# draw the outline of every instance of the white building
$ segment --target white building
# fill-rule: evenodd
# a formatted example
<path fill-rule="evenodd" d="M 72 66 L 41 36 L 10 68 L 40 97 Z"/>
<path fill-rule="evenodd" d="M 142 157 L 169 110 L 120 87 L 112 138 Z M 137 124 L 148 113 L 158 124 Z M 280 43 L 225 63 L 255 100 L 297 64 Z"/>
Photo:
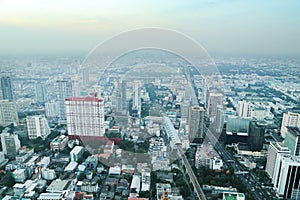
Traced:
<path fill-rule="evenodd" d="M 37 116 L 30 116 L 26 118 L 28 134 L 29 139 L 36 139 L 36 138 L 40 137 L 43 139 L 45 139 L 50 133 L 51 132 L 46 118 L 44 116 L 40 115 L 35 115 Z"/>
<path fill-rule="evenodd" d="M 15 181 L 15 182 L 20 183 L 24 183 L 27 178 L 27 176 L 26 169 L 16 169 L 13 173 L 13 175 L 12 175 Z"/>
<path fill-rule="evenodd" d="M 140 181 L 140 176 L 136 175 L 133 175 L 133 176 L 130 188 L 130 195 L 128 196 L 133 197 L 138 197 L 138 195 L 140 191 L 141 183 L 140 184 L 141 179 Z"/>
<path fill-rule="evenodd" d="M 137 115 L 140 116 L 141 112 L 141 92 L 140 88 L 141 86 L 141 82 L 139 81 L 135 81 L 133 87 L 133 104 L 132 109 L 137 111 Z"/>
<path fill-rule="evenodd" d="M 105 132 L 104 121 L 104 103 L 103 99 L 99 99 L 95 96 L 82 97 L 78 97 L 70 98 L 65 100 L 66 107 L 67 123 L 68 132 L 69 136 L 75 136 L 73 137 L 84 136 L 104 136 Z"/>
<path fill-rule="evenodd" d="M 1 139 L 2 149 L 4 154 L 10 157 L 14 157 L 18 154 L 17 153 L 21 146 L 20 139 L 19 141 L 18 135 L 14 134 L 11 134 L 6 132 L 1 134 Z"/>
<path fill-rule="evenodd" d="M 242 101 L 238 101 L 237 110 L 237 115 L 240 117 L 246 118 L 250 118 L 251 117 L 252 109 L 253 111 L 253 106 L 251 102 L 248 102 L 244 100 Z"/>
<path fill-rule="evenodd" d="M 287 131 L 287 126 L 296 127 L 300 127 L 300 113 L 298 112 L 289 112 L 291 111 L 288 112 L 283 114 L 283 116 L 281 128 L 281 135 L 284 139 Z"/>
<path fill-rule="evenodd" d="M 50 146 L 51 151 L 55 152 L 57 151 L 61 151 L 67 146 L 69 139 L 68 141 L 68 137 L 64 135 L 61 135 L 55 138 L 51 141 Z"/>
<path fill-rule="evenodd" d="M 58 115 L 58 103 L 56 101 L 53 101 L 45 103 L 45 113 L 47 117 L 57 117 Z"/>
<path fill-rule="evenodd" d="M 279 143 L 278 142 L 274 143 L 270 143 L 268 151 L 267 162 L 266 167 L 266 171 L 269 176 L 272 180 L 272 183 L 274 183 L 274 176 L 275 168 L 277 167 L 276 164 L 281 156 L 288 155 L 290 154 L 290 151 L 287 146 L 286 147 L 283 143 Z"/>
<path fill-rule="evenodd" d="M 0 126 L 7 126 L 13 123 L 14 124 L 18 124 L 19 121 L 17 111 L 16 105 L 14 101 L 8 100 L 0 100 Z"/>
<path fill-rule="evenodd" d="M 46 180 L 54 180 L 56 178 L 56 174 L 54 169 L 50 169 L 44 168 L 42 170 L 42 178 Z"/>
<path fill-rule="evenodd" d="M 151 170 L 148 168 L 144 169 L 142 169 L 141 178 L 142 184 L 141 191 L 150 191 L 151 177 Z"/>
<path fill-rule="evenodd" d="M 79 159 L 81 159 L 84 152 L 84 148 L 81 146 L 75 146 L 70 153 L 71 162 L 72 161 L 78 162 Z"/>

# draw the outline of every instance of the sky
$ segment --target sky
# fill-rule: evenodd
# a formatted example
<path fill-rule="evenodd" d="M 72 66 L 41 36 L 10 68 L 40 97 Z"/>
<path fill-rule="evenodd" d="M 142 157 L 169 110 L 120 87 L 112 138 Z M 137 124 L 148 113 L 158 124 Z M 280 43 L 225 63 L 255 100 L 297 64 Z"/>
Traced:
<path fill-rule="evenodd" d="M 191 37 L 201 44 L 209 53 L 216 53 L 232 55 L 249 55 L 274 56 L 278 55 L 287 56 L 300 56 L 300 0 L 274 0 L 270 1 L 252 0 L 191 0 L 187 1 L 177 0 L 0 0 L 0 55 L 63 53 L 69 53 L 88 52 L 100 42 L 121 32 L 138 28 L 149 27 L 160 27 L 178 31 Z"/>

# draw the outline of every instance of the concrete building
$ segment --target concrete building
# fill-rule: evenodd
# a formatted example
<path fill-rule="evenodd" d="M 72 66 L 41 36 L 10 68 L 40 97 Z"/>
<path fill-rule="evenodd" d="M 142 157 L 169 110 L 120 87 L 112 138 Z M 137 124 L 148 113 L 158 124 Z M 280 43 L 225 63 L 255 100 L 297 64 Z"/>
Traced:
<path fill-rule="evenodd" d="M 288 112 L 283 114 L 283 116 L 281 126 L 281 135 L 284 139 L 285 137 L 287 132 L 287 128 L 288 126 L 293 127 L 300 127 L 300 111 L 288 111 Z"/>
<path fill-rule="evenodd" d="M 189 118 L 188 122 L 189 128 L 189 137 L 191 142 L 194 143 L 202 143 L 204 138 L 204 127 L 205 113 L 206 111 L 204 107 L 196 106 L 191 106 L 189 112 Z"/>
<path fill-rule="evenodd" d="M 11 158 L 15 158 L 21 146 L 20 141 L 18 137 L 18 135 L 9 133 L 7 132 L 5 132 L 0 135 L 1 137 L 1 141 L 3 153 L 8 157 Z"/>
<path fill-rule="evenodd" d="M 216 116 L 217 110 L 217 108 L 220 104 L 222 107 L 224 98 L 223 94 L 219 93 L 211 92 L 209 93 L 208 102 L 208 106 L 207 108 L 209 117 L 212 117 Z"/>
<path fill-rule="evenodd" d="M 294 156 L 300 156 L 300 128 L 296 127 L 287 127 L 286 138 L 285 136 L 284 144 L 288 147 L 291 152 L 291 155 Z"/>
<path fill-rule="evenodd" d="M 133 102 L 132 109 L 136 116 L 139 117 L 140 117 L 141 113 L 141 88 L 140 88 L 142 84 L 141 83 L 140 81 L 135 81 L 133 85 Z"/>
<path fill-rule="evenodd" d="M 45 104 L 45 111 L 46 117 L 50 117 L 50 118 L 52 117 L 53 118 L 58 116 L 58 103 L 55 101 L 51 101 L 46 103 Z"/>
<path fill-rule="evenodd" d="M 15 182 L 20 183 L 24 183 L 27 178 L 27 174 L 26 169 L 16 169 L 13 173 L 12 175 L 15 181 Z"/>
<path fill-rule="evenodd" d="M 66 118 L 66 110 L 65 99 L 67 98 L 71 98 L 73 95 L 73 85 L 71 80 L 69 79 L 65 79 L 63 80 L 57 80 L 56 83 L 56 90 L 58 106 L 58 115 L 62 120 L 63 122 Z"/>
<path fill-rule="evenodd" d="M 225 111 L 223 107 L 224 106 L 219 105 L 217 109 L 216 119 L 215 124 L 216 131 L 217 133 L 221 133 L 223 129 L 225 121 Z"/>
<path fill-rule="evenodd" d="M 70 153 L 71 162 L 72 161 L 78 162 L 79 159 L 81 159 L 84 152 L 84 148 L 81 146 L 75 146 Z"/>
<path fill-rule="evenodd" d="M 251 102 L 248 102 L 244 100 L 242 101 L 238 101 L 237 110 L 237 115 L 240 117 L 246 118 L 250 118 L 252 117 L 252 113 L 251 115 L 253 108 L 253 106 Z"/>
<path fill-rule="evenodd" d="M 126 96 L 126 82 L 125 80 L 121 80 L 116 83 L 116 112 L 120 114 L 125 115 L 128 111 L 127 101 Z"/>
<path fill-rule="evenodd" d="M 67 136 L 63 135 L 59 135 L 61 136 L 58 136 L 51 141 L 50 143 L 50 147 L 51 151 L 55 152 L 60 151 L 61 151 L 67 146 L 68 142 L 69 141 Z"/>
<path fill-rule="evenodd" d="M 1 85 L 2 95 L 4 100 L 12 100 L 10 101 L 14 100 L 13 85 L 11 75 L 11 73 L 3 72 L 1 74 Z"/>
<path fill-rule="evenodd" d="M 104 121 L 104 102 L 102 99 L 98 99 L 95 94 L 95 96 L 69 98 L 65 100 L 66 107 L 67 121 L 67 125 L 69 137 L 92 136 L 104 136 L 105 132 Z"/>
<path fill-rule="evenodd" d="M 39 103 L 45 103 L 47 100 L 47 96 L 46 85 L 43 83 L 37 83 L 36 85 L 35 94 L 36 102 Z"/>
<path fill-rule="evenodd" d="M 287 146 L 282 143 L 278 143 L 278 142 L 273 143 L 271 142 L 269 146 L 267 160 L 266 167 L 266 171 L 268 175 L 272 180 L 272 183 L 274 183 L 274 181 L 273 176 L 274 178 L 275 165 L 279 159 L 280 156 L 289 155 L 290 153 L 290 151 Z"/>
<path fill-rule="evenodd" d="M 40 115 L 36 115 L 34 116 L 30 116 L 26 118 L 28 135 L 29 139 L 35 139 L 39 137 L 40 137 L 43 139 L 44 139 L 49 135 L 51 131 L 50 132 L 50 127 L 49 127 L 47 119 L 44 116 Z"/>
<path fill-rule="evenodd" d="M 19 121 L 17 111 L 16 105 L 14 101 L 10 100 L 0 100 L 0 126 L 7 126 L 13 123 L 14 124 L 18 124 Z"/>
<path fill-rule="evenodd" d="M 249 138 L 248 142 L 251 151 L 260 151 L 262 149 L 264 141 L 265 127 L 265 126 L 257 122 L 253 121 L 251 121 L 249 125 Z"/>

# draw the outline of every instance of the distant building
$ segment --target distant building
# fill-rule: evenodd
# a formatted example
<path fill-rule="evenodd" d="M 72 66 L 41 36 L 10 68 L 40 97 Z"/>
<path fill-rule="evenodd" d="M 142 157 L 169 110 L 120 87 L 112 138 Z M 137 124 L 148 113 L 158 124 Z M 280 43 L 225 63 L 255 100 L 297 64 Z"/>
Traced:
<path fill-rule="evenodd" d="M 248 143 L 250 146 L 250 150 L 253 151 L 260 151 L 262 149 L 264 141 L 265 128 L 266 127 L 261 124 L 257 122 L 253 121 L 251 121 L 249 125 L 249 139 Z"/>
<path fill-rule="evenodd" d="M 19 121 L 17 111 L 16 105 L 14 101 L 8 100 L 0 100 L 0 126 L 7 126 L 13 123 L 14 124 L 18 124 Z"/>
<path fill-rule="evenodd" d="M 69 98 L 65 100 L 67 117 L 67 125 L 69 137 L 92 136 L 104 136 L 105 132 L 104 121 L 104 103 L 103 99 L 99 99 L 95 96 Z"/>
<path fill-rule="evenodd" d="M 300 128 L 296 127 L 287 127 L 286 138 L 285 136 L 284 144 L 288 147 L 291 152 L 291 155 L 294 156 L 300 156 Z"/>
<path fill-rule="evenodd" d="M 20 141 L 17 134 L 13 134 L 6 132 L 5 132 L 0 135 L 1 137 L 1 141 L 3 153 L 8 157 L 11 158 L 15 158 L 21 146 Z"/>
<path fill-rule="evenodd" d="M 281 135 L 284 139 L 285 137 L 287 132 L 287 128 L 288 126 L 291 127 L 300 127 L 300 111 L 290 111 L 288 112 L 283 114 L 283 116 L 281 126 Z"/>
<path fill-rule="evenodd" d="M 251 119 L 242 118 L 237 116 L 233 116 L 231 115 L 227 117 L 226 130 L 226 143 L 230 144 L 235 143 L 241 142 L 242 143 L 247 143 L 248 141 L 249 130 L 249 126 Z"/>
<path fill-rule="evenodd" d="M 244 100 L 242 101 L 238 101 L 237 110 L 237 115 L 240 117 L 247 118 L 251 118 L 252 116 L 251 117 L 251 112 L 253 108 L 253 105 L 251 103 Z"/>
<path fill-rule="evenodd" d="M 2 72 L 1 75 L 1 83 L 2 95 L 4 100 L 14 100 L 13 85 L 11 77 L 11 73 Z"/>
<path fill-rule="evenodd" d="M 141 91 L 140 86 L 141 88 L 141 82 L 139 81 L 135 81 L 133 84 L 133 102 L 132 109 L 136 116 L 139 117 L 140 117 L 141 113 Z"/>
<path fill-rule="evenodd" d="M 66 118 L 66 110 L 65 99 L 67 98 L 71 98 L 73 95 L 73 85 L 71 80 L 69 79 L 65 79 L 63 80 L 57 80 L 56 83 L 57 100 L 58 104 L 58 116 L 63 120 L 67 119 Z"/>
<path fill-rule="evenodd" d="M 46 117 L 53 118 L 58 116 L 58 103 L 56 101 L 53 101 L 45 103 L 45 111 Z"/>
<path fill-rule="evenodd" d="M 117 113 L 125 115 L 128 111 L 127 101 L 126 96 L 126 82 L 125 80 L 121 80 L 116 83 L 116 111 Z"/>
<path fill-rule="evenodd" d="M 68 137 L 64 135 L 61 135 L 55 138 L 51 141 L 50 146 L 51 151 L 55 152 L 60 151 L 61 151 L 67 146 L 68 142 Z"/>
<path fill-rule="evenodd" d="M 205 113 L 206 111 L 204 107 L 196 106 L 191 106 L 189 112 L 189 118 L 188 122 L 189 128 L 189 137 L 191 142 L 194 143 L 202 143 L 204 138 L 204 127 Z"/>
<path fill-rule="evenodd" d="M 217 112 L 217 108 L 220 104 L 222 107 L 224 98 L 223 94 L 219 93 L 211 92 L 209 93 L 208 102 L 208 113 L 210 117 L 212 117 L 216 116 Z"/>
<path fill-rule="evenodd" d="M 40 115 L 36 115 L 34 116 L 30 116 L 26 118 L 28 135 L 29 139 L 35 139 L 39 137 L 40 137 L 43 139 L 45 139 L 50 133 L 51 132 L 46 118 L 44 116 Z"/>
<path fill-rule="evenodd" d="M 35 94 L 36 96 L 36 102 L 39 103 L 45 103 L 47 100 L 47 96 L 46 85 L 43 83 L 37 83 L 36 86 Z"/>
<path fill-rule="evenodd" d="M 225 111 L 223 107 L 224 106 L 219 105 L 217 109 L 216 119 L 215 123 L 216 131 L 217 133 L 221 133 L 224 127 L 225 119 Z"/>
<path fill-rule="evenodd" d="M 185 101 L 180 104 L 181 119 L 187 121 L 187 120 L 189 116 L 190 103 L 189 101 Z"/>
<path fill-rule="evenodd" d="M 269 146 L 267 160 L 266 167 L 266 171 L 269 176 L 272 180 L 272 183 L 274 183 L 274 179 L 275 164 L 279 162 L 276 162 L 279 160 L 280 156 L 289 155 L 290 153 L 290 151 L 287 146 L 282 143 L 277 143 L 279 142 L 273 143 L 271 142 Z"/>

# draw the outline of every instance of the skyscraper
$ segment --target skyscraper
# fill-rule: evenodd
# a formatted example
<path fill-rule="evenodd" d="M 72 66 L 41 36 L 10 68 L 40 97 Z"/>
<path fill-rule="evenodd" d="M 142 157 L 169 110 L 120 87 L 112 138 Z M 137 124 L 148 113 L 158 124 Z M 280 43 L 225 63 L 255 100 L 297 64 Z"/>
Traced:
<path fill-rule="evenodd" d="M 45 111 L 46 117 L 57 117 L 58 115 L 58 103 L 55 101 L 52 101 L 45 103 Z"/>
<path fill-rule="evenodd" d="M 224 106 L 219 105 L 217 109 L 216 120 L 215 122 L 216 130 L 217 133 L 221 133 L 223 129 L 225 120 L 225 111 L 223 107 Z"/>
<path fill-rule="evenodd" d="M 238 101 L 237 110 L 237 115 L 244 118 L 251 118 L 251 116 L 252 104 L 250 102 L 244 101 Z"/>
<path fill-rule="evenodd" d="M 12 124 L 12 123 L 17 124 L 18 124 L 19 120 L 18 121 L 18 116 L 15 102 L 11 100 L 0 100 L 0 125 L 2 126 L 6 126 Z"/>
<path fill-rule="evenodd" d="M 294 156 L 300 156 L 300 129 L 297 127 L 287 127 L 287 131 L 286 136 L 284 142 L 284 144 L 288 147 L 291 152 L 291 155 Z"/>
<path fill-rule="evenodd" d="M 288 155 L 290 154 L 290 151 L 287 146 L 282 143 L 276 142 L 275 143 L 271 142 L 269 146 L 267 159 L 266 170 L 267 173 L 272 180 L 272 183 L 274 183 L 274 174 L 275 170 L 278 170 L 275 164 L 277 163 L 277 160 L 279 160 L 281 156 Z M 278 173 L 277 171 L 276 173 Z"/>
<path fill-rule="evenodd" d="M 264 141 L 265 128 L 266 127 L 261 124 L 255 121 L 251 121 L 249 125 L 249 142 L 248 142 L 250 146 L 251 151 L 260 151 L 262 149 Z"/>
<path fill-rule="evenodd" d="M 140 116 L 141 114 L 141 96 L 140 92 L 141 82 L 137 81 L 135 81 L 133 87 L 133 103 L 132 110 L 134 110 L 137 114 L 137 116 Z"/>
<path fill-rule="evenodd" d="M 47 100 L 46 85 L 43 83 L 37 83 L 36 86 L 36 102 L 41 103 L 45 103 Z"/>
<path fill-rule="evenodd" d="M 13 88 L 13 84 L 11 79 L 11 75 L 10 73 L 6 73 L 2 72 L 1 75 L 1 86 L 3 99 L 8 100 L 14 100 Z"/>
<path fill-rule="evenodd" d="M 5 132 L 0 135 L 1 137 L 1 141 L 3 153 L 9 157 L 10 158 L 15 158 L 15 155 L 16 157 L 18 151 L 21 146 L 20 141 L 17 134 L 13 134 L 6 132 Z"/>
<path fill-rule="evenodd" d="M 47 121 L 45 117 L 40 115 L 35 115 L 37 116 L 30 116 L 26 118 L 28 134 L 29 139 L 35 139 L 39 137 L 43 138 L 44 140 L 50 133 L 50 129 Z"/>
<path fill-rule="evenodd" d="M 209 93 L 208 104 L 208 108 L 207 106 L 209 117 L 213 117 L 216 116 L 217 110 L 217 106 L 219 105 L 223 105 L 223 98 L 224 98 L 223 94 L 219 93 L 211 92 Z"/>
<path fill-rule="evenodd" d="M 281 128 L 281 135 L 284 139 L 287 131 L 287 128 L 288 126 L 293 127 L 300 127 L 300 111 L 290 111 L 288 112 L 283 114 L 283 116 Z"/>
<path fill-rule="evenodd" d="M 189 128 L 189 138 L 192 143 L 202 143 L 204 138 L 204 127 L 205 113 L 205 109 L 204 107 L 196 106 L 191 106 L 189 112 L 189 118 L 188 122 Z"/>
<path fill-rule="evenodd" d="M 98 99 L 95 94 L 95 96 L 81 97 L 77 97 L 69 98 L 65 100 L 66 107 L 67 125 L 69 137 L 92 136 L 104 136 L 105 132 L 104 121 L 104 102 L 102 99 Z"/>
<path fill-rule="evenodd" d="M 126 90 L 126 82 L 123 80 L 119 81 L 118 81 L 116 85 L 116 110 L 118 114 L 123 114 L 123 115 L 127 113 L 127 107 Z"/>
<path fill-rule="evenodd" d="M 60 80 L 56 81 L 57 103 L 58 101 L 58 116 L 63 120 L 67 119 L 66 118 L 66 112 L 65 99 L 70 98 L 73 96 L 73 88 L 72 81 L 69 79 L 63 79 L 65 80 Z"/>

